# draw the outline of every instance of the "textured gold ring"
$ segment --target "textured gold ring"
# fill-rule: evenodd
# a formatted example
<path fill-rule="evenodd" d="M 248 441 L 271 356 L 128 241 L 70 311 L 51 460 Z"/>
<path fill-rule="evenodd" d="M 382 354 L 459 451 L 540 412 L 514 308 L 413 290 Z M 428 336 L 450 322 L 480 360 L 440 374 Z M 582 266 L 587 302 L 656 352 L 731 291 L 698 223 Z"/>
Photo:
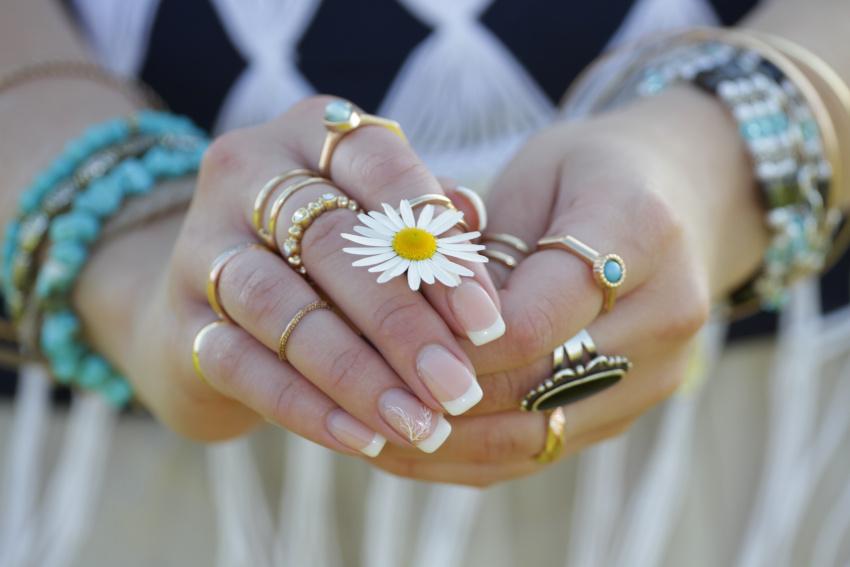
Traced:
<path fill-rule="evenodd" d="M 421 206 L 430 204 L 432 205 L 441 206 L 454 211 L 458 211 L 456 205 L 452 202 L 450 198 L 444 195 L 436 194 L 423 194 L 408 201 L 412 209 Z M 467 232 L 471 230 L 471 228 L 464 218 L 457 223 L 463 230 Z"/>
<path fill-rule="evenodd" d="M 331 193 L 325 193 L 318 199 L 295 211 L 291 218 L 292 223 L 288 230 L 288 236 L 281 249 L 281 253 L 287 260 L 290 266 L 303 276 L 307 277 L 307 272 L 301 257 L 301 244 L 306 230 L 317 218 L 326 212 L 338 209 L 346 209 L 355 213 L 360 211 L 359 204 L 354 200 L 344 195 L 339 195 Z"/>
<path fill-rule="evenodd" d="M 206 288 L 206 294 L 209 305 L 219 318 L 229 322 L 234 322 L 222 305 L 219 290 L 219 284 L 222 272 L 230 261 L 240 253 L 247 250 L 252 249 L 264 250 L 265 248 L 259 244 L 253 242 L 238 245 L 220 254 L 212 263 L 209 273 Z"/>
<path fill-rule="evenodd" d="M 202 370 L 200 363 L 200 350 L 207 335 L 210 331 L 228 323 L 222 320 L 218 320 L 205 325 L 196 335 L 193 341 L 192 352 L 192 357 L 193 367 L 196 374 L 205 384 L 210 385 Z"/>
<path fill-rule="evenodd" d="M 274 191 L 283 183 L 297 177 L 315 177 L 319 174 L 312 170 L 304 168 L 297 168 L 285 172 L 274 177 L 265 183 L 255 198 L 252 211 L 251 222 L 255 230 L 265 242 L 270 243 L 267 238 L 268 232 L 265 227 L 264 218 L 265 212 L 270 198 Z"/>
<path fill-rule="evenodd" d="M 343 138 L 354 130 L 364 126 L 378 126 L 389 130 L 398 136 L 403 142 L 407 143 L 407 139 L 398 122 L 365 113 L 364 111 L 349 101 L 338 99 L 326 104 L 323 123 L 327 131 L 326 137 L 321 152 L 318 165 L 318 172 L 325 177 L 330 177 L 331 162 L 334 151 Z"/>
<path fill-rule="evenodd" d="M 268 227 L 265 232 L 265 235 L 260 234 L 266 241 L 272 249 L 277 249 L 276 238 L 276 231 L 280 215 L 288 199 L 297 192 L 309 186 L 321 184 L 332 185 L 330 181 L 321 177 L 311 177 L 295 183 L 287 187 L 278 196 L 273 203 L 269 215 Z"/>
<path fill-rule="evenodd" d="M 310 303 L 298 311 L 289 322 L 286 326 L 279 340 L 278 353 L 278 358 L 283 362 L 287 362 L 286 350 L 289 340 L 293 332 L 306 315 L 314 311 L 322 309 L 331 309 L 330 303 L 320 299 Z"/>
<path fill-rule="evenodd" d="M 567 251 L 585 262 L 592 268 L 594 279 L 603 292 L 603 302 L 602 313 L 608 312 L 613 308 L 616 301 L 616 291 L 626 279 L 626 267 L 622 258 L 615 254 L 601 254 L 575 237 L 566 235 L 564 236 L 547 237 L 538 241 L 537 245 L 539 250 L 556 249 Z"/>
<path fill-rule="evenodd" d="M 535 456 L 535 461 L 542 464 L 548 464 L 557 460 L 563 452 L 565 442 L 566 432 L 565 424 L 566 422 L 564 409 L 559 407 L 549 413 L 547 417 L 547 427 L 543 450 L 539 454 Z"/>

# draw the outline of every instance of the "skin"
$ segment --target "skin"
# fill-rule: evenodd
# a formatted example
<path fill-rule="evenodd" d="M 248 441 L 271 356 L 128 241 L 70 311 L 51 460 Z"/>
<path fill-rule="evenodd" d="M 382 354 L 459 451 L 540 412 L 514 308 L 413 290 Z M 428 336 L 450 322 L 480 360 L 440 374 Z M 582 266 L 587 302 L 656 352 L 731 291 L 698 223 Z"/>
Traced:
<path fill-rule="evenodd" d="M 273 122 L 220 137 L 204 159 L 192 208 L 115 238 L 100 245 L 77 286 L 75 300 L 92 342 L 128 375 L 146 406 L 172 429 L 199 441 L 239 436 L 265 419 L 340 452 L 353 453 L 327 432 L 326 417 L 340 407 L 391 442 L 374 463 L 390 472 L 418 479 L 484 486 L 540 470 L 531 458 L 543 448 L 544 416 L 515 411 L 520 397 L 548 373 L 552 348 L 586 327 L 602 352 L 628 354 L 636 367 L 620 385 L 568 408 L 566 455 L 624 431 L 645 411 L 673 393 L 680 383 L 693 348 L 693 338 L 705 322 L 710 304 L 755 272 L 767 239 L 747 157 L 732 120 L 719 102 L 685 88 L 583 122 L 555 125 L 534 137 L 496 179 L 488 200 L 489 230 L 516 234 L 530 243 L 545 235 L 573 234 L 602 251 L 616 251 L 630 269 L 615 311 L 597 318 L 602 299 L 584 264 L 560 251 L 531 254 L 512 274 L 492 263 L 475 277 L 499 303 L 508 331 L 502 339 L 479 348 L 466 341 L 442 288 L 430 288 L 421 296 L 407 292 L 399 280 L 377 289 L 369 275 L 351 270 L 353 289 L 335 288 L 332 274 L 344 268 L 334 235 L 350 229 L 354 215 L 327 213 L 312 228 L 304 242 L 306 265 L 344 313 L 365 333 L 373 348 L 329 311 L 306 318 L 290 346 L 291 364 L 280 363 L 274 354 L 282 322 L 314 297 L 310 288 L 279 259 L 268 252 L 246 252 L 222 274 L 221 299 L 238 324 L 209 333 L 202 361 L 209 385 L 196 380 L 188 355 L 195 332 L 214 318 L 203 298 L 208 265 L 221 251 L 252 238 L 248 222 L 252 198 L 263 181 L 287 168 L 315 165 L 323 136 L 320 119 L 326 98 L 307 99 Z M 7 222 L 20 187 L 87 124 L 132 110 L 117 93 L 94 84 L 60 80 L 21 85 L 0 98 L 0 130 L 14 135 L 0 137 L 0 162 L 13 165 L 0 181 L 0 221 Z M 486 396 L 463 417 L 451 418 L 453 433 L 434 456 L 415 450 L 382 419 L 375 407 L 382 392 L 392 387 L 408 390 L 437 412 L 442 409 L 419 380 L 411 361 L 423 344 L 442 344 L 476 372 Z M 381 128 L 366 128 L 348 137 L 335 156 L 331 175 L 342 189 L 370 209 L 387 200 L 443 191 L 438 181 L 408 148 Z M 850 9 L 842 0 L 802 1 L 771 1 L 751 18 L 750 25 L 794 40 L 824 56 L 847 80 L 850 76 L 850 54 L 838 46 Z M 18 66 L 24 51 L 30 60 L 66 59 L 83 53 L 66 23 L 50 1 L 13 0 L 16 17 L 0 21 L 0 74 Z M 44 29 L 36 42 L 27 29 Z"/>

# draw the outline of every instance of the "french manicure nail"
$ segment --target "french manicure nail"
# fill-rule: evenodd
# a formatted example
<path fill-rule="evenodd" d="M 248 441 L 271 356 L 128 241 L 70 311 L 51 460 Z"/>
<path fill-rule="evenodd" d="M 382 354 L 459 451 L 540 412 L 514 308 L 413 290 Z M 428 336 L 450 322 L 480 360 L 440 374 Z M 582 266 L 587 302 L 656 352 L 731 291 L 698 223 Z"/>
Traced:
<path fill-rule="evenodd" d="M 478 403 L 483 396 L 483 392 L 472 372 L 457 358 L 444 347 L 437 345 L 428 345 L 421 350 L 417 362 L 417 369 L 420 376 L 431 393 L 451 415 L 460 415 Z"/>
<path fill-rule="evenodd" d="M 381 452 L 387 440 L 381 435 L 371 430 L 342 409 L 336 409 L 327 416 L 327 427 L 331 434 L 342 444 L 373 458 Z"/>
<path fill-rule="evenodd" d="M 390 389 L 383 394 L 379 401 L 380 411 L 383 417 L 395 430 L 423 452 L 431 453 L 441 446 L 451 432 L 451 424 L 441 415 L 435 413 L 409 393 L 400 389 Z"/>
<path fill-rule="evenodd" d="M 473 280 L 465 280 L 457 287 L 452 289 L 450 299 L 451 305 L 454 313 L 472 343 L 478 346 L 491 342 L 501 337 L 505 332 L 505 324 L 498 309 L 489 294 L 480 284 Z"/>

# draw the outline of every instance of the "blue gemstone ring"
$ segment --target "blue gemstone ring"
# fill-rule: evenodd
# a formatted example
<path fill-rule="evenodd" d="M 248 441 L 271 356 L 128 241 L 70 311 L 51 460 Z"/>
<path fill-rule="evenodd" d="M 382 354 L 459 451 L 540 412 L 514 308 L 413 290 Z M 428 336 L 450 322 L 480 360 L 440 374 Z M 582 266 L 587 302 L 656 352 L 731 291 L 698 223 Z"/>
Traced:
<path fill-rule="evenodd" d="M 564 250 L 578 257 L 592 267 L 594 279 L 603 292 L 603 313 L 610 311 L 615 306 L 617 289 L 625 282 L 626 272 L 626 267 L 622 258 L 615 254 L 601 254 L 573 236 L 566 235 L 564 236 L 546 237 L 538 241 L 537 246 L 539 250 L 553 249 Z"/>
<path fill-rule="evenodd" d="M 407 139 L 399 123 L 385 118 L 368 114 L 351 102 L 341 99 L 336 99 L 327 104 L 324 112 L 323 123 L 327 131 L 327 135 L 322 148 L 317 169 L 322 177 L 330 178 L 331 159 L 337 146 L 346 135 L 363 126 L 378 126 L 386 129 L 397 135 L 403 142 L 407 143 Z"/>

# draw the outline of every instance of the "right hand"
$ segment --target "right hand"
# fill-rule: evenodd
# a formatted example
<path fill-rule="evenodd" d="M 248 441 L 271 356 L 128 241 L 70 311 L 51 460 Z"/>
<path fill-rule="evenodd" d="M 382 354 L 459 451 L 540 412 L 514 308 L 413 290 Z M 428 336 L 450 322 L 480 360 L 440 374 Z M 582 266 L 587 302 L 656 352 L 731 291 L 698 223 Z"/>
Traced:
<path fill-rule="evenodd" d="M 450 428 L 442 415 L 442 403 L 459 397 L 476 382 L 473 366 L 456 339 L 500 317 L 497 293 L 483 265 L 466 265 L 476 273 L 459 287 L 426 286 L 422 294 L 411 292 L 403 278 L 377 285 L 374 274 L 351 266 L 353 257 L 341 252 L 346 243 L 340 236 L 358 222 L 354 213 L 343 209 L 325 213 L 307 229 L 302 245 L 302 259 L 317 288 L 312 287 L 277 254 L 265 249 L 247 249 L 230 260 L 221 275 L 219 290 L 224 309 L 237 325 L 219 325 L 205 336 L 199 358 L 207 384 L 194 375 L 191 356 L 193 339 L 199 330 L 216 319 L 206 301 L 205 288 L 211 264 L 222 252 L 244 243 L 259 241 L 249 222 L 254 199 L 261 186 L 275 175 L 297 167 L 315 169 L 325 134 L 321 119 L 328 97 L 313 97 L 298 104 L 283 116 L 266 124 L 225 134 L 213 143 L 202 164 L 194 200 L 172 251 L 160 248 L 161 266 L 167 253 L 171 257 L 160 277 L 150 273 L 150 265 L 133 265 L 135 280 L 154 282 L 138 308 L 130 346 L 120 346 L 110 339 L 110 328 L 93 317 L 87 319 L 94 341 L 127 373 L 141 400 L 163 421 L 182 434 L 200 440 L 218 440 L 240 435 L 264 419 L 329 448 L 350 454 L 380 442 L 379 435 L 395 444 L 433 451 Z M 332 162 L 333 185 L 317 184 L 294 193 L 282 211 L 276 234 L 278 244 L 284 241 L 292 212 L 325 193 L 345 193 L 367 210 L 428 193 L 443 193 L 440 184 L 408 146 L 390 132 L 378 127 L 364 127 L 348 135 L 338 146 Z M 317 310 L 304 317 L 289 341 L 286 364 L 275 356 L 281 332 L 296 312 L 318 298 L 320 288 L 363 336 L 334 311 Z M 105 256 L 89 266 L 86 282 L 117 280 L 114 267 Z M 144 248 L 138 237 L 124 251 Z"/>

